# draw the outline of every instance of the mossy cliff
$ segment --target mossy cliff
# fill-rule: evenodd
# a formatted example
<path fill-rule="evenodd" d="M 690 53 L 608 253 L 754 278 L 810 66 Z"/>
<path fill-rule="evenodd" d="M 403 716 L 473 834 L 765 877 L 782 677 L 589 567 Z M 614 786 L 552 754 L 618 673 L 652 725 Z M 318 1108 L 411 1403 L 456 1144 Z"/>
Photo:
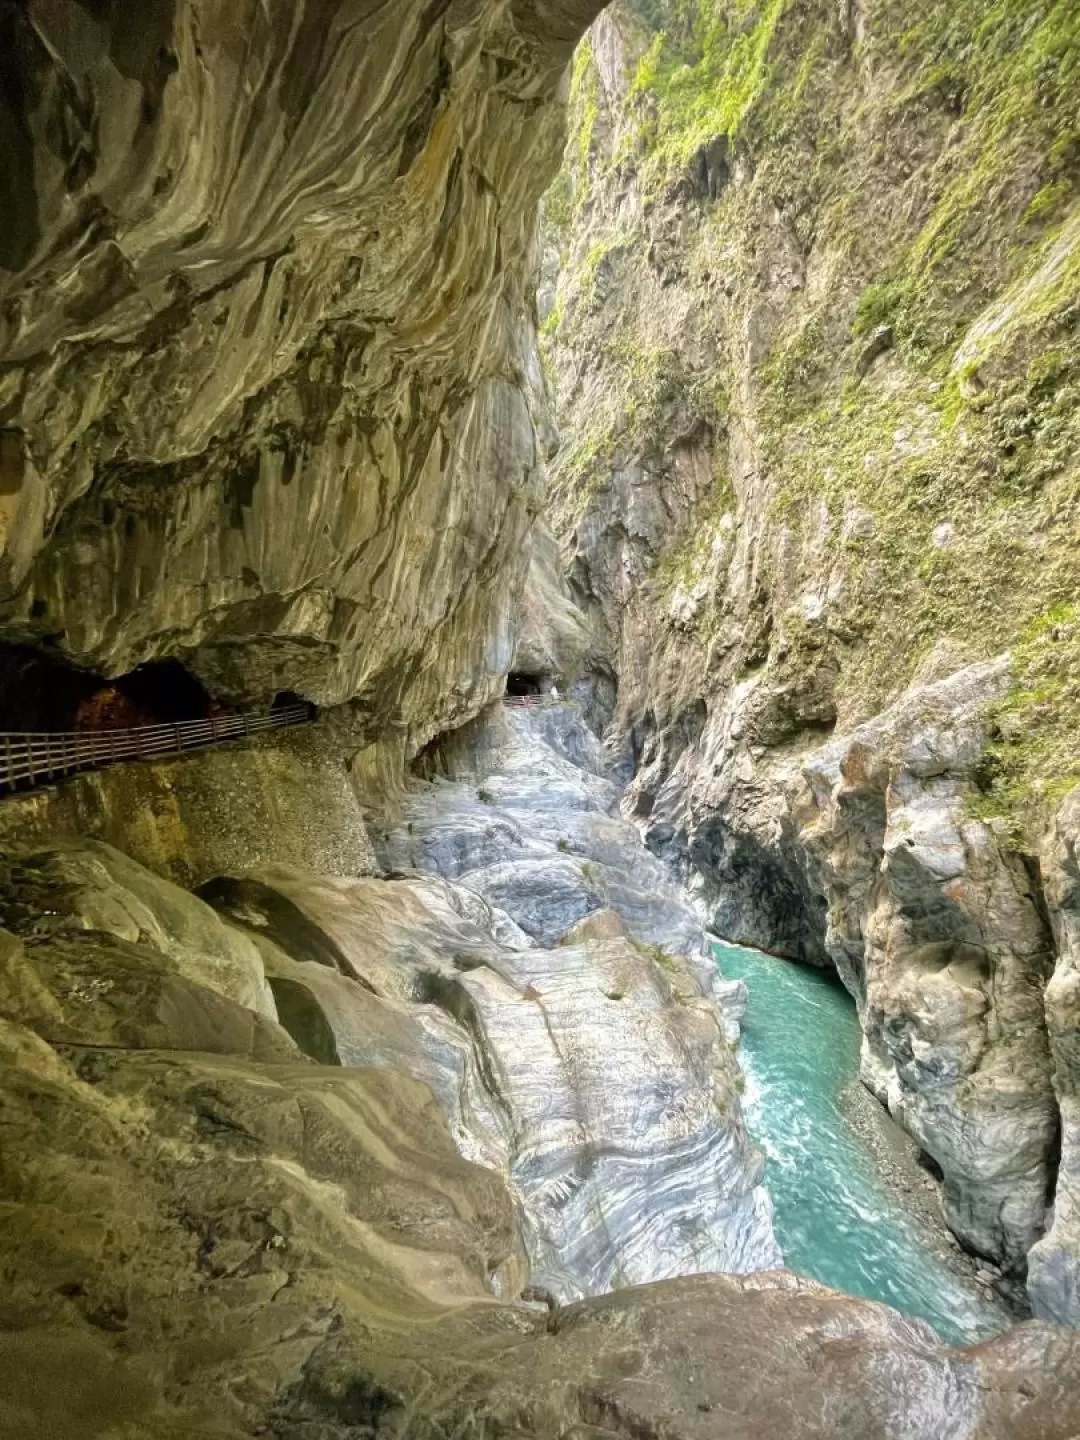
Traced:
<path fill-rule="evenodd" d="M 719 930 L 818 963 L 836 963 L 857 996 L 868 1038 L 863 1073 L 945 1168 L 950 1221 L 969 1244 L 1016 1264 L 1047 1222 L 1042 1189 L 1053 1184 L 1055 1111 L 1041 994 L 1068 924 L 1044 896 L 1063 854 L 1058 805 L 1080 778 L 1077 688 L 1080 509 L 1080 13 L 1064 0 L 862 2 L 616 0 L 578 51 L 571 80 L 572 134 L 546 209 L 541 341 L 564 444 L 555 466 L 556 523 L 577 597 L 596 622 L 588 692 L 599 720 L 613 716 L 636 765 L 631 799 L 651 841 L 701 890 Z M 1031 1125 L 1041 1135 L 1024 1219 L 1007 1236 L 977 1215 L 993 1187 L 955 1135 L 961 1114 L 977 1129 L 1002 1100 L 993 1055 L 1015 1024 L 1025 1031 Z M 969 983 L 939 947 L 970 944 L 986 957 L 971 1005 L 985 1018 L 945 1068 L 964 1092 L 929 1116 L 918 1098 L 944 1078 L 918 1069 L 924 1041 L 940 1063 L 955 1039 L 930 993 Z M 1059 1097 L 1071 1082 L 1058 1044 L 1054 1059 Z"/>
<path fill-rule="evenodd" d="M 543 326 L 566 444 L 558 467 L 565 531 L 620 461 L 668 465 L 681 442 L 702 434 L 717 489 L 648 556 L 654 602 L 705 578 L 713 547 L 754 508 L 762 590 L 752 610 L 758 634 L 731 638 L 728 583 L 694 614 L 693 632 L 734 674 L 775 630 L 795 667 L 836 669 L 831 691 L 841 723 L 873 713 L 908 681 L 944 636 L 972 661 L 1018 644 L 1017 706 L 1071 667 L 1047 662 L 1046 650 L 1071 636 L 1068 607 L 1074 600 L 1080 377 L 1074 352 L 1080 317 L 1080 130 L 1080 19 L 1071 5 L 1026 3 L 892 6 L 624 4 L 606 15 L 574 63 L 575 132 L 548 208 L 548 239 L 563 261 L 557 294 Z M 1075 776 L 1077 710 L 1064 689 L 1059 714 L 1040 713 L 1043 752 L 1008 758 L 1009 795 L 1057 790 Z M 598 373 L 609 393 L 597 408 Z"/>

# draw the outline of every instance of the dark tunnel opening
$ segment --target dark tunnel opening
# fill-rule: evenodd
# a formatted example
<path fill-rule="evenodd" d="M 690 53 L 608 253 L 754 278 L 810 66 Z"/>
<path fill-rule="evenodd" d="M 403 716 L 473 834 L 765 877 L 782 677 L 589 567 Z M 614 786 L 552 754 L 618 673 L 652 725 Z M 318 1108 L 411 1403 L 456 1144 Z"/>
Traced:
<path fill-rule="evenodd" d="M 511 672 L 507 677 L 506 694 L 510 696 L 533 696 L 542 694 L 542 677 L 518 672 Z"/>
<path fill-rule="evenodd" d="M 74 665 L 63 658 L 26 647 L 0 647 L 0 732 L 61 732 L 120 729 L 203 718 L 225 712 L 194 675 L 177 660 L 149 662 L 114 680 Z"/>
<path fill-rule="evenodd" d="M 78 712 L 106 683 L 103 677 L 31 649 L 15 646 L 0 648 L 0 731 L 10 732 L 74 730 Z"/>

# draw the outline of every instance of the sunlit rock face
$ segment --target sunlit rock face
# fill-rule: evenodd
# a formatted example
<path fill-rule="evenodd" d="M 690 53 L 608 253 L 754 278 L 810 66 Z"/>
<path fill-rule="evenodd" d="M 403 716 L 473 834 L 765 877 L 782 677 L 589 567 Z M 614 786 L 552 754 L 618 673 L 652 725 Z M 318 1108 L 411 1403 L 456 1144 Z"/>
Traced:
<path fill-rule="evenodd" d="M 557 90 L 575 37 L 600 6 L 593 0 L 534 5 L 346 0 L 203 5 L 187 0 L 137 10 L 65 0 L 5 9 L 2 25 L 5 229 L 0 245 L 0 634 L 56 644 L 78 661 L 115 674 L 153 655 L 181 654 L 218 692 L 256 698 L 288 686 L 326 703 L 357 695 L 378 719 L 445 721 L 487 693 L 512 656 L 511 603 L 524 576 L 527 534 L 538 503 L 535 368 L 526 284 L 536 201 L 556 164 L 562 136 Z"/>
<path fill-rule="evenodd" d="M 1007 666 L 988 663 L 907 692 L 892 708 L 802 760 L 792 806 L 799 838 L 828 902 L 827 944 L 838 970 L 857 999 L 863 1030 L 862 1078 L 942 1167 L 944 1218 L 969 1246 L 1023 1272 L 1027 1252 L 1044 1230 L 1048 1194 L 1053 1190 L 1058 1127 L 1043 997 L 1053 965 L 1053 942 L 1041 896 L 1029 870 L 973 811 L 974 772 L 983 750 L 983 714 L 989 699 L 1007 683 Z"/>
<path fill-rule="evenodd" d="M 758 700 L 750 683 L 728 694 L 658 788 L 648 828 L 677 819 L 689 854 L 714 874 L 703 888 L 718 928 L 737 935 L 814 939 L 812 957 L 833 965 L 856 1001 L 863 1031 L 862 1078 L 942 1170 L 944 1219 L 965 1244 L 1022 1276 L 1027 1252 L 1043 1233 L 1054 1182 L 1058 1123 L 1043 997 L 1054 963 L 1054 939 L 1036 874 L 977 813 L 987 710 L 1009 685 L 1008 664 L 1000 661 L 969 667 L 939 680 L 912 686 L 889 709 L 817 747 L 760 757 L 753 767 L 732 741 L 749 724 Z M 787 931 L 769 925 L 778 897 L 808 897 Z M 724 886 L 716 868 L 742 865 L 744 883 Z M 1068 992 L 1067 965 L 1058 986 Z"/>

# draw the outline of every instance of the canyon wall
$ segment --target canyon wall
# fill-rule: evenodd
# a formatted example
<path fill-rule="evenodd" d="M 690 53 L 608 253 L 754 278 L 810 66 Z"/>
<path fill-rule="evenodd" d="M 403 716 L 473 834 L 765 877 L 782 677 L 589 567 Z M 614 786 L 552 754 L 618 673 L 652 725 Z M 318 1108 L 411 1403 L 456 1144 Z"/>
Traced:
<path fill-rule="evenodd" d="M 0 1344 L 0 1429 L 15 1440 L 153 1440 L 488 1434 L 714 1435 L 719 1421 L 734 1434 L 1066 1437 L 1077 1429 L 1077 1335 L 1036 1321 L 969 1351 L 944 1348 L 925 1325 L 779 1270 L 759 1161 L 742 1128 L 733 1042 L 739 990 L 717 980 L 694 913 L 616 815 L 606 753 L 579 729 L 531 735 L 461 725 L 499 692 L 515 657 L 533 677 L 571 670 L 591 632 L 565 593 L 543 517 L 542 459 L 554 444 L 534 338 L 535 205 L 559 163 L 567 65 L 596 0 L 166 0 L 126 12 L 111 0 L 0 0 L 0 188 L 0 643 L 112 676 L 158 658 L 179 658 L 219 700 L 256 703 L 291 689 L 331 709 L 311 735 L 77 779 L 7 804 L 0 830 L 0 1188 L 6 1274 Z M 559 521 L 572 512 L 599 537 L 573 570 L 596 633 L 582 694 L 594 719 L 640 695 L 616 774 L 638 765 L 632 803 L 669 859 L 736 835 L 709 796 L 670 782 L 677 754 L 701 766 L 714 716 L 731 737 L 757 690 L 699 685 L 691 593 L 673 646 L 662 616 L 628 669 L 620 638 L 653 618 L 588 572 L 636 582 L 646 527 L 660 552 L 687 530 L 722 558 L 724 530 L 752 570 L 769 488 L 760 476 L 753 527 L 701 507 L 728 404 L 712 393 L 704 420 L 675 445 L 670 500 L 639 469 L 583 491 L 561 471 Z M 838 852 L 849 781 L 868 835 L 883 806 L 876 744 L 912 775 L 909 807 L 940 789 L 902 709 L 784 790 L 753 783 L 758 755 L 725 743 L 708 775 L 748 808 L 733 869 L 733 915 L 756 893 L 764 923 L 790 912 L 793 950 L 824 961 L 845 935 L 852 976 L 863 953 L 839 901 L 867 879 L 862 829 Z M 1072 964 L 1075 832 L 1061 819 L 1055 909 L 1035 925 L 1016 858 L 988 838 L 985 879 L 1011 921 L 988 961 L 966 939 L 915 968 L 938 981 L 945 1024 L 970 1019 L 975 1125 L 996 1122 L 976 1032 L 1007 1011 L 1031 1030 L 1032 977 L 1055 949 Z M 775 688 L 765 621 L 755 633 L 774 748 L 831 723 L 830 668 L 790 652 L 789 690 Z M 1050 1063 L 1070 1065 L 1072 969 L 1060 971 L 1050 1052 L 1026 1046 L 1007 1097 L 1026 1142 L 1045 1107 Z M 590 168 L 602 128 L 587 50 L 574 65 L 575 152 Z M 1047 1293 L 1072 1306 L 1066 1152 L 1059 1228 L 1040 1243 Z M 1029 1185 L 1003 1220 L 1001 1245 L 1023 1248 L 1050 1159 L 1035 1135 Z M 976 721 L 950 704 L 949 799 L 964 794 Z M 1012 1180 L 955 1190 L 957 1221 L 977 1230 Z M 727 148 L 710 144 L 691 176 L 713 203 L 727 184 Z M 882 953 L 914 910 L 898 882 L 882 890 Z M 595 31 L 605 76 L 623 73 L 618 30 Z M 647 367 L 634 384 L 642 420 L 667 401 Z M 736 50 L 757 65 L 767 50 L 749 13 Z M 752 644 L 759 593 L 746 591 L 737 644 Z M 1002 682 L 992 664 L 965 681 L 974 696 Z M 671 316 L 699 373 L 687 311 Z M 686 249 L 655 252 L 675 283 Z M 616 523 L 634 540 L 617 556 L 604 538 Z M 928 1135 L 955 1115 L 947 1103 L 923 1117 Z M 384 813 L 378 855 L 367 835 L 371 808 Z M 901 1050 L 879 1083 L 905 1085 Z M 677 1274 L 706 1264 L 754 1274 Z M 966 889 L 948 902 L 984 915 Z M 883 999 L 882 1041 L 897 1039 Z"/>
<path fill-rule="evenodd" d="M 1075 127 L 1080 38 L 1074 7 L 1059 3 L 703 5 L 616 0 L 575 55 L 565 164 L 545 203 L 542 348 L 563 442 L 553 470 L 554 518 L 574 592 L 595 636 L 580 691 L 599 727 L 610 721 L 634 773 L 627 802 L 649 842 L 694 888 L 719 933 L 816 965 L 834 965 L 857 1001 L 864 1030 L 863 1076 L 943 1171 L 946 1219 L 964 1243 L 1021 1277 L 1032 1245 L 1031 1294 L 1040 1312 L 1077 1319 L 1072 944 L 1075 866 L 1067 796 L 1077 781 L 1077 589 L 1080 265 L 1080 138 Z"/>
<path fill-rule="evenodd" d="M 415 727 L 422 741 L 498 692 L 513 655 L 512 617 L 527 571 L 528 538 L 540 506 L 544 423 L 539 408 L 530 284 L 536 201 L 557 164 L 563 130 L 556 98 L 573 43 L 600 0 L 552 0 L 537 5 L 440 0 L 433 4 L 169 0 L 136 21 L 115 5 L 79 0 L 34 0 L 2 9 L 5 237 L 0 242 L 0 642 L 36 645 L 111 676 L 155 657 L 178 656 L 222 698 L 263 700 L 287 688 L 323 704 L 351 700 L 374 732 Z"/>

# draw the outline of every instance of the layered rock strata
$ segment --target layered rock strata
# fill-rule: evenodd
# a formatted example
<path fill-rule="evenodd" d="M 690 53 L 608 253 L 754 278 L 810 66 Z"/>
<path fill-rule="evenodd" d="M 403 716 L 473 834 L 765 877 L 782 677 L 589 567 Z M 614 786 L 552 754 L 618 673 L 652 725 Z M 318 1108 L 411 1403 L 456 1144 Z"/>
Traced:
<path fill-rule="evenodd" d="M 695 1270 L 744 1271 L 779 1263 L 758 1157 L 747 1142 L 739 1106 L 740 1077 L 732 1055 L 742 987 L 720 985 L 697 917 L 658 861 L 644 850 L 634 827 L 614 814 L 618 797 L 600 748 L 573 705 L 493 711 L 425 760 L 443 776 L 409 797 L 402 822 L 380 845 L 392 868 L 423 868 L 482 898 L 502 920 L 506 949 L 496 967 L 536 1008 L 495 1005 L 486 976 L 463 975 L 505 1095 L 516 1118 L 507 1167 L 520 1193 L 538 1268 L 559 1292 L 570 1282 L 591 1292 Z"/>
<path fill-rule="evenodd" d="M 1031 1432 L 1056 1440 L 1075 1432 L 1080 1352 L 1071 1332 L 1033 1323 L 974 1350 L 944 1350 L 923 1325 L 783 1273 L 683 1278 L 557 1308 L 513 1301 L 529 1274 L 510 1191 L 500 1175 L 461 1158 L 432 1091 L 398 1067 L 322 1065 L 304 1054 L 273 1016 L 259 972 L 272 942 L 254 943 L 259 912 L 247 910 L 247 935 L 222 922 L 207 906 L 102 846 L 5 857 L 0 900 L 0 1043 L 4 1123 L 1 1182 L 5 1263 L 0 1422 L 12 1440 L 60 1432 L 74 1440 L 316 1435 L 332 1440 L 401 1429 L 436 1438 L 474 1427 L 558 1436 L 581 1424 L 623 1436 L 662 1426 L 672 1436 L 751 1436 L 773 1427 L 793 1436 L 1007 1437 Z M 294 969 L 329 970 L 326 933 L 302 924 L 293 910 Z M 287 907 L 280 889 L 274 913 L 279 934 Z M 375 1010 L 387 1004 L 351 982 Z"/>
<path fill-rule="evenodd" d="M 563 123 L 556 93 L 574 40 L 599 7 L 598 0 L 523 5 L 454 0 L 431 5 L 325 0 L 294 4 L 159 7 L 152 18 L 71 0 L 38 0 L 3 12 L 4 211 L 14 218 L 0 243 L 0 639 L 46 645 L 109 675 L 161 655 L 181 656 L 216 693 L 241 700 L 294 689 L 322 703 L 355 698 L 376 731 L 391 723 L 433 733 L 495 693 L 514 652 L 510 618 L 528 566 L 527 536 L 541 501 L 542 424 L 528 290 L 536 201 L 557 162 Z"/>

